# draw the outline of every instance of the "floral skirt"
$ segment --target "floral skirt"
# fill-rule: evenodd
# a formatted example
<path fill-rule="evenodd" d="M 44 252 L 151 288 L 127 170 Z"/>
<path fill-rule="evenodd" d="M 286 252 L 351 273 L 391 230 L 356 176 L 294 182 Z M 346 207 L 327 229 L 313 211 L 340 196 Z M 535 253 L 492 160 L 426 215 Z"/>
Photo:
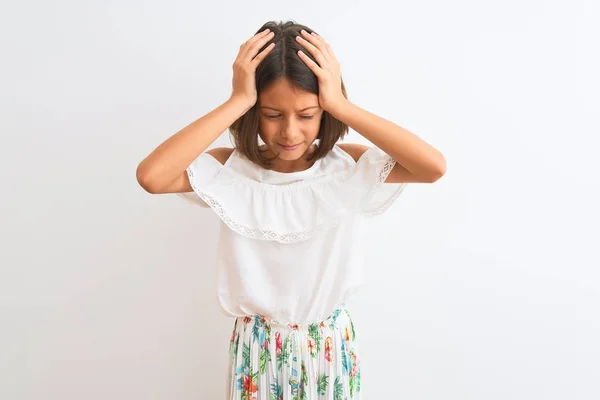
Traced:
<path fill-rule="evenodd" d="M 353 322 L 346 307 L 342 304 L 326 319 L 320 322 L 304 324 L 285 324 L 257 315 L 236 318 L 229 346 L 228 389 L 229 399 L 252 400 L 351 400 L 360 399 L 360 383 L 361 377 L 357 341 Z"/>

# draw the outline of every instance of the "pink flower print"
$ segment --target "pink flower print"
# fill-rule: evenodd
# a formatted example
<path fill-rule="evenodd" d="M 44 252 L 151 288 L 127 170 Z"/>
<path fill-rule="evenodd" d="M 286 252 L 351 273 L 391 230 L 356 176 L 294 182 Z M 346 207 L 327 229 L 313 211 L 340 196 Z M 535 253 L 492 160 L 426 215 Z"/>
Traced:
<path fill-rule="evenodd" d="M 282 343 L 281 334 L 280 332 L 276 332 L 275 336 L 276 342 L 276 355 L 279 356 L 282 350 Z"/>

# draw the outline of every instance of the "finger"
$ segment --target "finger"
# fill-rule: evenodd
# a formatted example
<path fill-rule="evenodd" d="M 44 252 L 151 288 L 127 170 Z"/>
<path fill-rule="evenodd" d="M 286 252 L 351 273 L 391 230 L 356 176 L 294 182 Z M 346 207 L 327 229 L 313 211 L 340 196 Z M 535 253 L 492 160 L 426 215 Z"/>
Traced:
<path fill-rule="evenodd" d="M 251 46 L 252 44 L 261 38 L 265 36 L 271 32 L 268 28 L 256 34 L 252 37 L 240 45 L 240 48 L 247 47 Z"/>
<path fill-rule="evenodd" d="M 338 62 L 337 58 L 336 57 L 330 44 L 321 36 L 314 32 L 310 33 L 315 37 L 322 42 L 325 48 L 329 54 L 330 58 L 335 61 Z"/>
<path fill-rule="evenodd" d="M 252 63 L 255 68 L 264 58 L 265 58 L 267 54 L 275 48 L 275 43 L 271 43 L 252 60 Z"/>
<path fill-rule="evenodd" d="M 248 49 L 258 42 L 265 38 L 265 37 L 272 36 L 274 33 L 267 28 L 263 31 L 258 33 L 241 45 L 242 46 L 239 47 Z"/>
<path fill-rule="evenodd" d="M 301 50 L 300 51 L 299 49 L 298 54 L 301 59 L 317 77 L 317 78 L 321 78 L 322 70 L 316 62 L 312 60 L 312 59 Z"/>
<path fill-rule="evenodd" d="M 243 61 L 247 63 L 252 61 L 252 59 L 256 56 L 259 51 L 268 41 L 272 40 L 274 36 L 274 32 L 270 32 L 265 35 L 259 38 L 253 42 L 245 53 L 242 57 Z"/>
<path fill-rule="evenodd" d="M 307 49 L 310 54 L 314 57 L 321 67 L 325 67 L 328 63 L 326 58 L 319 48 L 300 36 L 299 37 L 298 35 L 297 40 L 301 45 Z"/>
<path fill-rule="evenodd" d="M 245 42 L 240 45 L 239 58 L 242 59 L 247 53 L 249 49 L 253 44 L 261 39 L 270 33 L 272 32 L 267 28 L 267 29 L 263 30 L 263 31 L 256 34 Z"/>
<path fill-rule="evenodd" d="M 301 32 L 303 38 L 304 38 L 308 41 L 314 45 L 324 54 L 326 58 L 330 59 L 333 58 L 328 45 L 320 36 L 313 31 L 310 34 L 303 29 Z"/>

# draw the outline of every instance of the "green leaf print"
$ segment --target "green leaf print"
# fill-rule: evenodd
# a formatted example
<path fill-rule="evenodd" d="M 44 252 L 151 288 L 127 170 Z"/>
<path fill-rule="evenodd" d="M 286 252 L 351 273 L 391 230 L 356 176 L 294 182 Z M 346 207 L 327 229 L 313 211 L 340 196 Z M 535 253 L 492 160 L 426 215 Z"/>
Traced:
<path fill-rule="evenodd" d="M 283 395 L 282 386 L 279 384 L 276 376 L 274 376 L 273 381 L 275 382 L 271 384 L 270 395 L 270 400 L 281 400 L 283 399 Z"/>
<path fill-rule="evenodd" d="M 342 310 L 340 309 L 335 309 L 332 315 L 332 321 L 329 328 L 334 329 L 335 325 L 336 325 L 336 321 L 339 315 L 341 314 Z"/>
<path fill-rule="evenodd" d="M 250 368 L 250 349 L 248 344 L 244 343 L 243 347 L 242 360 L 243 358 L 242 365 L 246 368 Z"/>
<path fill-rule="evenodd" d="M 257 389 L 260 389 L 260 382 L 259 375 L 260 371 L 256 370 L 258 371 L 252 372 L 251 371 L 252 380 L 255 384 L 257 387 Z"/>
<path fill-rule="evenodd" d="M 290 336 L 287 336 L 284 340 L 282 346 L 280 354 L 277 357 L 277 370 L 281 370 L 283 364 L 289 365 L 289 358 L 291 351 L 290 346 L 291 348 L 291 340 Z"/>
<path fill-rule="evenodd" d="M 257 321 L 253 326 L 252 329 L 252 340 L 257 342 L 259 341 L 260 327 Z"/>
<path fill-rule="evenodd" d="M 266 350 L 264 347 L 261 351 L 260 360 L 260 370 L 261 374 L 264 374 L 266 370 L 267 362 L 271 361 L 271 357 L 270 348 L 267 347 Z"/>
<path fill-rule="evenodd" d="M 351 367 L 351 361 L 349 356 L 344 345 L 341 347 L 342 367 L 342 371 L 344 375 L 348 375 L 350 373 Z"/>
<path fill-rule="evenodd" d="M 316 324 L 311 324 L 308 326 L 309 336 L 313 338 L 315 343 L 315 348 L 312 352 L 311 350 L 311 354 L 315 359 L 320 351 L 321 341 L 321 336 L 319 328 L 319 324 L 314 323 Z"/>
<path fill-rule="evenodd" d="M 264 340 L 265 340 L 269 343 L 271 343 L 271 330 L 270 325 L 265 325 L 264 332 L 264 336 L 265 336 Z M 261 342 L 261 346 L 264 346 L 264 342 L 265 341 Z"/>
<path fill-rule="evenodd" d="M 301 380 L 300 387 L 301 391 L 300 396 L 301 400 L 306 400 L 307 398 L 307 393 L 306 388 L 308 381 L 306 366 L 303 360 L 301 363 Z"/>
<path fill-rule="evenodd" d="M 337 376 L 334 383 L 334 400 L 343 400 L 342 398 L 343 392 L 343 388 L 342 384 L 340 380 L 340 376 Z"/>
<path fill-rule="evenodd" d="M 271 354 L 269 345 L 271 342 L 271 331 L 269 325 L 265 325 L 263 330 L 261 334 L 261 337 L 259 342 L 261 347 L 260 364 L 260 370 L 263 375 L 266 370 L 267 362 L 271 360 Z"/>
<path fill-rule="evenodd" d="M 229 349 L 230 358 L 234 360 L 237 354 L 239 345 L 239 341 L 240 337 L 239 333 L 234 333 L 235 337 L 233 341 L 230 342 Z"/>
<path fill-rule="evenodd" d="M 325 395 L 327 389 L 329 376 L 325 374 L 323 374 L 318 377 L 317 384 L 317 391 L 319 395 Z"/>

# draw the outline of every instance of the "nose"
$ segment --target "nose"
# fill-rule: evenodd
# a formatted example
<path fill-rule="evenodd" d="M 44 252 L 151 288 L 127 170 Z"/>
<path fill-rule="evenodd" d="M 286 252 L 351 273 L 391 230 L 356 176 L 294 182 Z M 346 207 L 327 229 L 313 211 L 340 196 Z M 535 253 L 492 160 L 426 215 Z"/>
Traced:
<path fill-rule="evenodd" d="M 295 126 L 295 122 L 291 119 L 287 119 L 283 124 L 280 134 L 281 136 L 287 140 L 293 139 L 294 137 L 299 136 L 294 132 L 297 132 L 297 128 Z"/>

